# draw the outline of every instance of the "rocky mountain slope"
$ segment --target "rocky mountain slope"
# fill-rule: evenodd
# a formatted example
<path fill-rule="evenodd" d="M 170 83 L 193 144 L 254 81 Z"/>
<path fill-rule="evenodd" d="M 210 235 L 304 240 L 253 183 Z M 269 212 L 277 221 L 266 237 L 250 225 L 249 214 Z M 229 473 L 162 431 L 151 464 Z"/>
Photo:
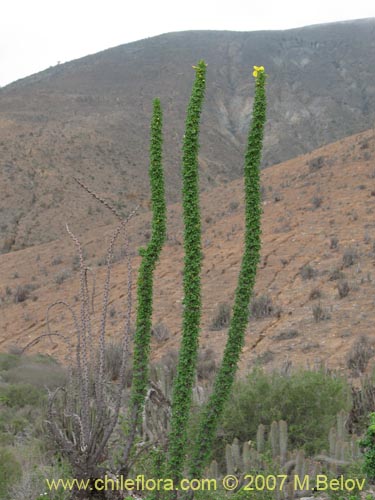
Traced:
<path fill-rule="evenodd" d="M 262 174 L 263 194 L 262 256 L 257 280 L 254 313 L 248 327 L 241 365 L 243 371 L 257 363 L 269 367 L 276 367 L 290 361 L 304 366 L 322 362 L 329 366 L 356 373 L 348 357 L 357 342 L 364 342 L 366 355 L 373 356 L 375 277 L 375 134 L 372 129 L 264 170 Z M 79 314 L 77 261 L 74 244 L 63 232 L 58 240 L 0 256 L 0 350 L 5 351 L 13 346 L 22 347 L 46 332 L 46 312 L 49 305 L 59 299 L 65 299 Z M 220 303 L 232 304 L 242 252 L 243 234 L 243 180 L 237 179 L 201 194 L 203 232 L 203 307 L 201 349 L 213 349 L 216 360 L 220 359 L 226 336 L 226 328 L 212 329 Z M 153 359 L 158 359 L 178 348 L 180 339 L 182 300 L 182 240 L 181 207 L 175 203 L 168 206 L 168 240 L 156 271 L 153 324 L 161 324 L 162 335 L 155 335 L 153 342 Z M 86 232 L 75 219 L 69 220 L 71 207 L 66 207 L 63 216 L 83 242 L 87 263 L 96 276 L 93 322 L 99 329 L 104 275 L 104 251 L 115 225 L 97 225 Z M 121 250 L 116 250 L 107 329 L 109 340 L 116 342 L 120 339 L 126 296 L 126 266 L 121 257 Z M 150 213 L 144 212 L 133 218 L 130 228 L 134 272 L 139 264 L 137 249 L 149 236 Z M 58 305 L 51 313 L 51 330 L 74 338 L 72 322 L 68 313 Z M 62 358 L 66 351 L 63 342 L 45 339 L 33 348 Z M 95 214 L 97 203 L 85 192 L 77 188 L 77 203 L 87 206 L 91 203 Z"/>
<path fill-rule="evenodd" d="M 169 202 L 178 202 L 180 189 L 180 155 L 184 118 L 194 73 L 191 66 L 203 57 L 208 64 L 207 94 L 202 121 L 200 162 L 202 190 L 240 177 L 244 144 L 252 102 L 252 84 L 251 69 L 254 64 L 264 64 L 268 74 L 268 118 L 265 141 L 264 166 L 276 164 L 341 138 L 373 126 L 375 115 L 375 19 L 314 26 L 284 31 L 236 32 L 205 31 L 172 33 L 120 46 L 74 61 L 56 66 L 0 89 L 0 250 L 6 252 L 53 240 L 61 235 L 66 220 L 75 221 L 84 231 L 95 224 L 108 222 L 108 215 L 94 203 L 83 198 L 71 176 L 76 175 L 85 180 L 99 193 L 106 196 L 125 214 L 136 202 L 146 211 L 149 197 L 147 171 L 149 119 L 153 97 L 160 96 L 164 108 L 165 140 L 164 154 Z"/>

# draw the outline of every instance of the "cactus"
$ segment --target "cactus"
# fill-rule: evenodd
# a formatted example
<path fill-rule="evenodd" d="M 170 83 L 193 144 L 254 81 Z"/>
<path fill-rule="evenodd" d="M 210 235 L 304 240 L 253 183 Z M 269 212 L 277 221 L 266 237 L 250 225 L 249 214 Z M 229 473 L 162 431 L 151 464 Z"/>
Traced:
<path fill-rule="evenodd" d="M 207 477 L 210 478 L 217 478 L 219 477 L 219 473 L 218 464 L 216 461 L 217 460 L 213 460 L 210 465 L 208 471 Z"/>
<path fill-rule="evenodd" d="M 285 462 L 287 457 L 287 447 L 288 441 L 287 426 L 287 422 L 280 419 L 279 424 L 279 435 L 280 457 L 280 462 L 282 466 Z"/>
<path fill-rule="evenodd" d="M 232 444 L 232 454 L 235 466 L 236 471 L 243 470 L 243 465 L 240 450 L 240 446 L 239 439 L 235 438 Z"/>
<path fill-rule="evenodd" d="M 264 452 L 265 444 L 265 427 L 262 423 L 258 426 L 256 438 L 257 448 L 258 453 L 262 453 Z"/>
<path fill-rule="evenodd" d="M 225 453 L 226 467 L 227 473 L 233 475 L 235 472 L 235 467 L 234 458 L 232 452 L 232 446 L 229 444 L 227 444 L 225 449 Z"/>
<path fill-rule="evenodd" d="M 279 427 L 277 422 L 273 421 L 271 425 L 269 436 L 269 440 L 271 447 L 272 453 L 272 457 L 275 459 L 279 456 L 280 452 L 279 431 Z"/>
<path fill-rule="evenodd" d="M 242 460 L 243 462 L 244 472 L 249 471 L 252 466 L 254 456 L 253 452 L 257 450 L 252 449 L 249 442 L 245 442 L 243 445 Z"/>
<path fill-rule="evenodd" d="M 295 474 L 299 476 L 302 479 L 306 472 L 305 454 L 303 450 L 298 450 L 296 454 L 296 459 L 295 457 L 296 462 L 295 467 Z"/>

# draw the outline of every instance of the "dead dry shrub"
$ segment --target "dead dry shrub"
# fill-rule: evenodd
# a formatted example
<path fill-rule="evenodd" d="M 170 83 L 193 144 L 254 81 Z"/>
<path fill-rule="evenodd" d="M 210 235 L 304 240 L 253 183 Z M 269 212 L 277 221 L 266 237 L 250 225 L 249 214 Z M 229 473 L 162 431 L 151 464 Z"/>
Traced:
<path fill-rule="evenodd" d="M 225 328 L 229 326 L 231 315 L 231 308 L 229 304 L 225 302 L 219 304 L 215 313 L 215 315 L 210 326 L 211 331 L 212 330 L 220 330 Z"/>
<path fill-rule="evenodd" d="M 203 380 L 211 380 L 216 371 L 216 366 L 217 368 L 215 357 L 215 353 L 212 348 L 207 348 L 199 351 L 198 355 L 198 359 L 197 370 L 198 379 Z"/>
<path fill-rule="evenodd" d="M 170 333 L 168 328 L 164 323 L 160 322 L 159 322 L 153 326 L 151 332 L 152 336 L 159 342 L 163 342 L 169 339 L 170 337 Z"/>
<path fill-rule="evenodd" d="M 316 323 L 317 322 L 318 322 L 330 319 L 330 314 L 328 310 L 321 305 L 320 301 L 317 305 L 316 303 L 312 308 L 313 317 Z"/>
<path fill-rule="evenodd" d="M 358 258 L 358 253 L 356 249 L 352 247 L 348 247 L 350 248 L 345 249 L 342 260 L 343 266 L 344 267 L 349 267 L 353 265 L 357 262 Z"/>
<path fill-rule="evenodd" d="M 340 300 L 341 299 L 345 297 L 349 294 L 350 290 L 350 287 L 348 281 L 344 280 L 340 280 L 337 285 L 337 287 Z"/>
<path fill-rule="evenodd" d="M 369 361 L 374 354 L 374 347 L 373 343 L 369 341 L 368 337 L 366 335 L 362 335 L 355 341 L 350 350 L 347 356 L 347 366 L 351 371 L 354 376 L 359 376 L 365 372 Z"/>
<path fill-rule="evenodd" d="M 280 316 L 281 312 L 281 308 L 274 305 L 272 300 L 268 295 L 263 295 L 253 299 L 251 303 L 250 308 L 251 317 L 258 319 L 265 318 L 273 316 Z"/>
<path fill-rule="evenodd" d="M 304 280 L 308 280 L 312 279 L 316 277 L 318 273 L 318 271 L 309 264 L 305 265 L 300 269 L 300 274 L 302 279 Z"/>

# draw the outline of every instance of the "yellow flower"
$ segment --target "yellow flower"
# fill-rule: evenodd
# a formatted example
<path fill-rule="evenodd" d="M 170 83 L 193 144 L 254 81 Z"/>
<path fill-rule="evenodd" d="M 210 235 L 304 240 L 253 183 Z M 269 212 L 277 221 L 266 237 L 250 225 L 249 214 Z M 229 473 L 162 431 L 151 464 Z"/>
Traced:
<path fill-rule="evenodd" d="M 257 77 L 259 72 L 264 72 L 265 68 L 262 66 L 259 67 L 257 66 L 252 67 L 254 68 L 253 75 L 256 79 Z"/>

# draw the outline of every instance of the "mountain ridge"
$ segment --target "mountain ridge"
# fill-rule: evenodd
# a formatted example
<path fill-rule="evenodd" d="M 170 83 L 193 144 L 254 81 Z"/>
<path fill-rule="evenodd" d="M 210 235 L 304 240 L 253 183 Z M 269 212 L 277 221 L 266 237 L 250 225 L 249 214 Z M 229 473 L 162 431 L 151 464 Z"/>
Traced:
<path fill-rule="evenodd" d="M 375 120 L 375 49 L 375 19 L 325 24 L 279 31 L 243 32 L 200 31 L 170 33 L 123 45 L 59 65 L 0 89 L 0 188 L 4 195 L 0 203 L 0 250 L 7 252 L 58 238 L 65 223 L 62 207 L 67 207 L 69 218 L 80 222 L 83 227 L 90 227 L 99 215 L 102 224 L 108 216 L 96 212 L 95 206 L 81 202 L 73 178 L 74 174 L 91 184 L 93 189 L 105 196 L 125 213 L 138 203 L 146 211 L 149 202 L 148 169 L 148 141 L 152 99 L 160 96 L 164 111 L 164 157 L 168 201 L 179 201 L 181 185 L 180 170 L 182 140 L 186 108 L 194 73 L 191 67 L 200 57 L 207 61 L 207 89 L 201 125 L 200 178 L 202 191 L 240 177 L 252 103 L 253 87 L 251 72 L 252 64 L 263 64 L 268 74 L 268 117 L 266 126 L 263 167 L 271 166 L 372 126 Z"/>

